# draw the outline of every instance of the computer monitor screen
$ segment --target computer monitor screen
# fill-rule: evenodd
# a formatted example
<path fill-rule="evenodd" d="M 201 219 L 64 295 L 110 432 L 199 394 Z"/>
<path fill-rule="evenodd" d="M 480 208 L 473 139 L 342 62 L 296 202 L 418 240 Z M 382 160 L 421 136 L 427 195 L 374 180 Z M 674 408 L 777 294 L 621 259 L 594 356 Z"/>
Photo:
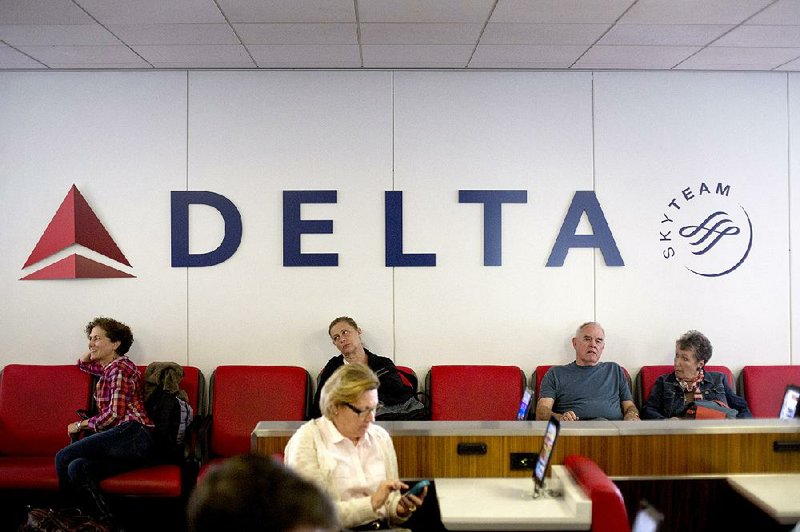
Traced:
<path fill-rule="evenodd" d="M 783 402 L 779 414 L 779 419 L 792 419 L 797 417 L 798 402 L 800 399 L 800 387 L 793 385 L 788 385 L 785 390 Z"/>
<path fill-rule="evenodd" d="M 526 420 L 528 416 L 529 411 L 531 407 L 531 401 L 533 394 L 531 388 L 525 388 L 516 417 L 517 420 Z"/>
<path fill-rule="evenodd" d="M 553 416 L 550 419 L 547 424 L 543 440 L 533 472 L 533 479 L 537 488 L 541 488 L 544 484 L 545 476 L 560 429 L 560 421 Z"/>

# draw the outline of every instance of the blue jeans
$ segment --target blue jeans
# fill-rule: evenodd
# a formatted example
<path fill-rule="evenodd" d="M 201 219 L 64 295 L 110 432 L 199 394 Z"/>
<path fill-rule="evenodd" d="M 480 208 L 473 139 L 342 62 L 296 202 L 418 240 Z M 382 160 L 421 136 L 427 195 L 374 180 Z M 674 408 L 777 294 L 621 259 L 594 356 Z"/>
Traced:
<path fill-rule="evenodd" d="M 90 502 L 94 504 L 102 515 L 110 516 L 109 507 L 99 487 L 99 481 L 108 477 L 152 464 L 153 444 L 152 429 L 134 421 L 128 421 L 105 431 L 92 434 L 81 439 L 60 450 L 55 456 L 55 463 L 60 486 L 64 492 L 76 492 L 88 497 Z"/>

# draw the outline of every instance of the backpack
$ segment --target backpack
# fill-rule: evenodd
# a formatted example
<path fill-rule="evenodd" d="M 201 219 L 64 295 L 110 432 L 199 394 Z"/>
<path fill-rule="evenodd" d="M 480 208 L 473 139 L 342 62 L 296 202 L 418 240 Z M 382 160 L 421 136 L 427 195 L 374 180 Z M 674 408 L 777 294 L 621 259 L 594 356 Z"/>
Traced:
<path fill-rule="evenodd" d="M 170 462 L 180 461 L 183 456 L 183 443 L 190 430 L 193 419 L 193 409 L 184 398 L 186 393 L 181 390 L 173 391 L 165 389 L 164 383 L 168 376 L 168 372 L 176 370 L 168 369 L 158 373 L 158 382 L 156 386 L 149 390 L 145 403 L 145 408 L 155 427 L 153 434 L 155 446 L 155 454 L 158 459 Z M 151 373 L 149 365 L 147 373 Z"/>

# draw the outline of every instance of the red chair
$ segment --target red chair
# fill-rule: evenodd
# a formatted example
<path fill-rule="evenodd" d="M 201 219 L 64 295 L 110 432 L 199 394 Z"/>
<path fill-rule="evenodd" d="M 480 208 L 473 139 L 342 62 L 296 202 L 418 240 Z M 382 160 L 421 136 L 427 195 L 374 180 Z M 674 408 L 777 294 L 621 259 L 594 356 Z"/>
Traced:
<path fill-rule="evenodd" d="M 655 365 L 651 366 L 643 366 L 636 378 L 635 397 L 638 406 L 641 408 L 647 400 L 657 379 L 662 375 L 670 373 L 674 371 L 674 365 Z M 733 375 L 730 369 L 725 366 L 716 366 L 710 365 L 705 367 L 705 371 L 724 373 L 727 381 L 729 387 L 735 391 Z"/>
<path fill-rule="evenodd" d="M 777 418 L 781 407 L 786 386 L 790 384 L 800 385 L 800 365 L 782 365 L 778 366 L 744 366 L 740 375 L 740 390 L 755 418 Z"/>
<path fill-rule="evenodd" d="M 595 532 L 617 532 L 630 531 L 630 527 L 626 508 L 621 492 L 600 467 L 587 457 L 579 455 L 568 455 L 564 461 L 564 465 L 592 502 L 592 517 L 591 530 Z"/>
<path fill-rule="evenodd" d="M 426 389 L 430 397 L 431 405 L 431 419 L 435 421 L 440 420 L 514 420 L 519 406 L 525 384 L 525 375 L 518 366 L 461 365 L 440 365 L 432 366 L 426 377 Z"/>
<path fill-rule="evenodd" d="M 0 374 L 0 489 L 19 490 L 58 490 L 58 482 L 54 462 L 56 452 L 71 442 L 66 429 L 68 424 L 77 420 L 76 409 L 89 409 L 91 397 L 91 376 L 74 365 L 57 365 L 53 366 L 10 364 Z"/>
<path fill-rule="evenodd" d="M 302 421 L 306 418 L 311 399 L 311 377 L 304 368 L 293 366 L 218 366 L 211 377 L 210 415 L 203 460 L 199 477 L 203 476 L 209 467 L 227 457 L 250 452 L 251 448 L 251 433 L 259 421 Z"/>
<path fill-rule="evenodd" d="M 164 464 L 130 471 L 104 479 L 100 483 L 101 488 L 108 493 L 118 495 L 127 495 L 153 497 L 176 497 L 187 496 L 194 484 L 197 472 L 197 465 L 192 461 L 194 457 L 190 456 L 184 464 Z M 203 404 L 205 381 L 201 372 L 197 367 L 183 366 L 184 374 L 180 387 L 187 393 L 188 403 L 192 406 L 195 416 L 200 416 Z M 146 366 L 139 366 L 140 371 L 144 374 Z"/>
<path fill-rule="evenodd" d="M 538 401 L 541 384 L 543 378 L 547 371 L 554 366 L 550 365 L 541 365 L 534 368 L 532 379 L 535 379 L 534 398 L 537 402 Z M 633 390 L 631 386 L 632 383 L 630 375 L 626 368 L 622 367 L 629 389 Z"/>

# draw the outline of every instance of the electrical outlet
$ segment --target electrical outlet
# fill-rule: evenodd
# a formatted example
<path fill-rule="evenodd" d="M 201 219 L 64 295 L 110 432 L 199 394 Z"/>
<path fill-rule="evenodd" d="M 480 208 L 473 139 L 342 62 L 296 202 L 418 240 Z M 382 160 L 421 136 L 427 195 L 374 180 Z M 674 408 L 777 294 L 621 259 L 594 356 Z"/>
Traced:
<path fill-rule="evenodd" d="M 533 470 L 538 456 L 537 453 L 510 453 L 510 470 Z"/>

